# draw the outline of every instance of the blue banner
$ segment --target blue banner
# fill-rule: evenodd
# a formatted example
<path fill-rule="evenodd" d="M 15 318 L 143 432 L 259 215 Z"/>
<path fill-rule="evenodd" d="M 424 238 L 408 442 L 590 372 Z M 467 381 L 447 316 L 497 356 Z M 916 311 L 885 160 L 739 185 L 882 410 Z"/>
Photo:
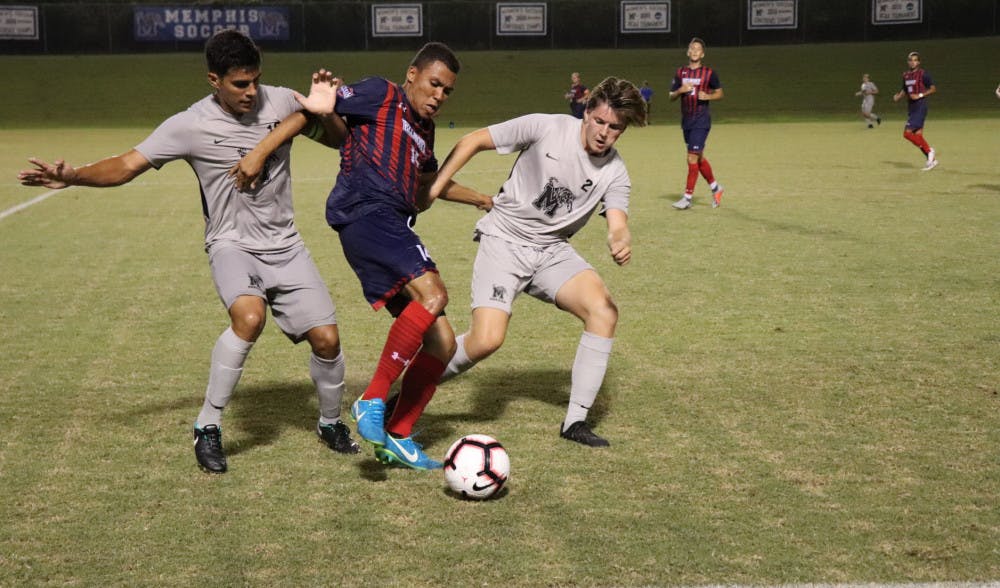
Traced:
<path fill-rule="evenodd" d="M 133 29 L 135 41 L 204 41 L 222 29 L 236 29 L 256 40 L 275 40 L 286 41 L 290 39 L 289 7 L 241 6 L 227 7 L 223 6 L 205 7 L 179 6 L 135 6 L 134 10 Z"/>

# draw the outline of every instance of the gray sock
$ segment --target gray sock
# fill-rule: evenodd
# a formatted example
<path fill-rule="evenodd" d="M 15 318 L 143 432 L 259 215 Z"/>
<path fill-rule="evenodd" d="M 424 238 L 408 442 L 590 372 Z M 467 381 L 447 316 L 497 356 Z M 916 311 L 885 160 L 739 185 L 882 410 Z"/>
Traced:
<path fill-rule="evenodd" d="M 201 411 L 196 422 L 198 426 L 203 427 L 210 424 L 221 425 L 222 412 L 228 403 L 241 376 L 246 358 L 254 343 L 245 341 L 235 334 L 230 326 L 219 336 L 212 351 L 210 371 L 205 400 Z"/>
<path fill-rule="evenodd" d="M 578 421 L 585 420 L 603 382 L 609 360 L 613 339 L 601 337 L 585 331 L 581 336 L 572 370 L 570 400 L 563 426 L 563 430 L 573 423 Z"/>
<path fill-rule="evenodd" d="M 345 387 L 344 377 L 345 373 L 345 360 L 342 352 L 335 358 L 329 361 L 314 354 L 310 355 L 310 374 L 317 390 L 320 412 L 320 424 L 334 424 L 340 421 L 341 403 Z"/>
<path fill-rule="evenodd" d="M 455 354 L 448 364 L 440 379 L 440 383 L 443 383 L 457 375 L 462 373 L 474 366 L 476 362 L 472 361 L 466 353 L 464 345 L 465 334 L 456 337 L 457 348 Z"/>

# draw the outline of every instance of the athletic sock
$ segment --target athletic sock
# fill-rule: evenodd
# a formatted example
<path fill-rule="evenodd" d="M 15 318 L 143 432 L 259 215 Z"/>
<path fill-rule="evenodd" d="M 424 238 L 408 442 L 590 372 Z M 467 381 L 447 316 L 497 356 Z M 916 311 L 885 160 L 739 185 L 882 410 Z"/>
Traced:
<path fill-rule="evenodd" d="M 437 318 L 428 312 L 421 304 L 411 301 L 396 319 L 390 329 L 374 375 L 361 398 L 367 400 L 378 398 L 385 400 L 391 386 L 398 378 L 422 345 L 423 336 Z"/>
<path fill-rule="evenodd" d="M 699 163 L 699 170 L 701 174 L 710 185 L 716 185 L 716 183 L 713 172 L 712 168 L 707 158 L 702 157 Z M 712 191 L 715 191 L 714 187 Z"/>
<path fill-rule="evenodd" d="M 206 390 L 205 401 L 196 421 L 199 427 L 210 425 L 221 425 L 222 412 L 228 403 L 241 376 L 246 358 L 254 343 L 241 340 L 229 326 L 218 338 L 212 351 L 209 378 Z"/>
<path fill-rule="evenodd" d="M 470 359 L 465 350 L 464 342 L 466 335 L 462 334 L 456 338 L 456 351 L 440 378 L 439 383 L 443 383 L 473 367 L 477 363 Z"/>
<path fill-rule="evenodd" d="M 690 198 L 694 191 L 699 173 L 699 163 L 688 163 L 688 172 L 685 189 L 685 197 Z"/>
<path fill-rule="evenodd" d="M 317 391 L 320 414 L 320 424 L 335 424 L 340 421 L 341 403 L 345 387 L 344 377 L 345 373 L 345 360 L 342 351 L 337 357 L 331 360 L 319 357 L 314 353 L 310 354 L 309 367 L 310 375 Z"/>
<path fill-rule="evenodd" d="M 386 431 L 398 438 L 409 437 L 416 422 L 422 414 L 433 396 L 442 373 L 446 366 L 441 360 L 427 353 L 420 352 L 414 357 L 403 378 L 400 393 L 393 413 L 387 421 Z"/>
<path fill-rule="evenodd" d="M 570 400 L 563 426 L 564 431 L 574 422 L 585 420 L 601 386 L 605 375 L 613 343 L 613 339 L 601 337 L 585 331 L 581 336 L 572 370 Z"/>

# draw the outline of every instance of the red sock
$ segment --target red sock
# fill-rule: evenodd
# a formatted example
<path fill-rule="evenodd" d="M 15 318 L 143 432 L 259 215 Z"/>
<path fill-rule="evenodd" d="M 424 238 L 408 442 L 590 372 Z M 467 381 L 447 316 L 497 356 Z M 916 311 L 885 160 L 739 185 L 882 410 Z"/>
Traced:
<path fill-rule="evenodd" d="M 699 169 L 701 174 L 710 185 L 716 182 L 715 180 L 711 165 L 710 164 L 707 159 L 703 157 L 700 161 L 699 165 Z"/>
<path fill-rule="evenodd" d="M 437 358 L 427 353 L 419 352 L 411 363 L 403 378 L 401 390 L 395 409 L 387 423 L 386 430 L 396 437 L 409 437 L 414 426 L 433 396 L 441 376 L 446 368 L 446 364 Z"/>
<path fill-rule="evenodd" d="M 904 132 L 904 138 L 919 148 L 925 155 L 929 153 L 930 149 L 929 145 L 923 137 L 922 133 L 918 133 L 914 132 L 907 128 Z"/>
<path fill-rule="evenodd" d="M 394 322 L 390 329 L 374 375 L 361 399 L 369 400 L 376 398 L 385 399 L 391 386 L 398 378 L 422 345 L 423 336 L 437 318 L 416 302 L 410 302 Z"/>
<path fill-rule="evenodd" d="M 693 194 L 699 173 L 699 163 L 688 163 L 688 167 L 687 184 L 686 182 L 685 194 L 689 195 Z"/>

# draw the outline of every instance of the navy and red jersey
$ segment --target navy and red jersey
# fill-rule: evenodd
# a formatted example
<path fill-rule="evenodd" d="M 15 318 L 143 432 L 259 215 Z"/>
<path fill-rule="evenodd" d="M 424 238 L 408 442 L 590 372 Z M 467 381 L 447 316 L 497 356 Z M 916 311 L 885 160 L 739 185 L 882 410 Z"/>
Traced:
<path fill-rule="evenodd" d="M 693 91 L 681 97 L 681 106 L 682 128 L 687 129 L 702 127 L 706 128 L 711 126 L 711 121 L 708 101 L 698 99 L 699 90 L 708 92 L 722 87 L 717 75 L 714 70 L 706 66 L 695 68 L 684 66 L 676 71 L 671 88 L 672 93 L 686 83 L 690 83 L 694 87 Z"/>
<path fill-rule="evenodd" d="M 339 87 L 335 111 L 345 119 L 349 133 L 340 151 L 341 159 L 339 175 L 327 201 L 326 219 L 332 227 L 344 225 L 376 208 L 391 208 L 408 217 L 417 213 L 415 202 L 421 173 L 438 171 L 438 162 L 433 153 L 434 121 L 417 116 L 400 86 L 377 76 Z"/>
<path fill-rule="evenodd" d="M 919 95 L 926 92 L 934 83 L 930 75 L 921 68 L 904 72 L 903 75 L 902 89 L 908 96 L 913 95 Z M 924 98 L 911 99 L 909 103 L 923 102 Z"/>

